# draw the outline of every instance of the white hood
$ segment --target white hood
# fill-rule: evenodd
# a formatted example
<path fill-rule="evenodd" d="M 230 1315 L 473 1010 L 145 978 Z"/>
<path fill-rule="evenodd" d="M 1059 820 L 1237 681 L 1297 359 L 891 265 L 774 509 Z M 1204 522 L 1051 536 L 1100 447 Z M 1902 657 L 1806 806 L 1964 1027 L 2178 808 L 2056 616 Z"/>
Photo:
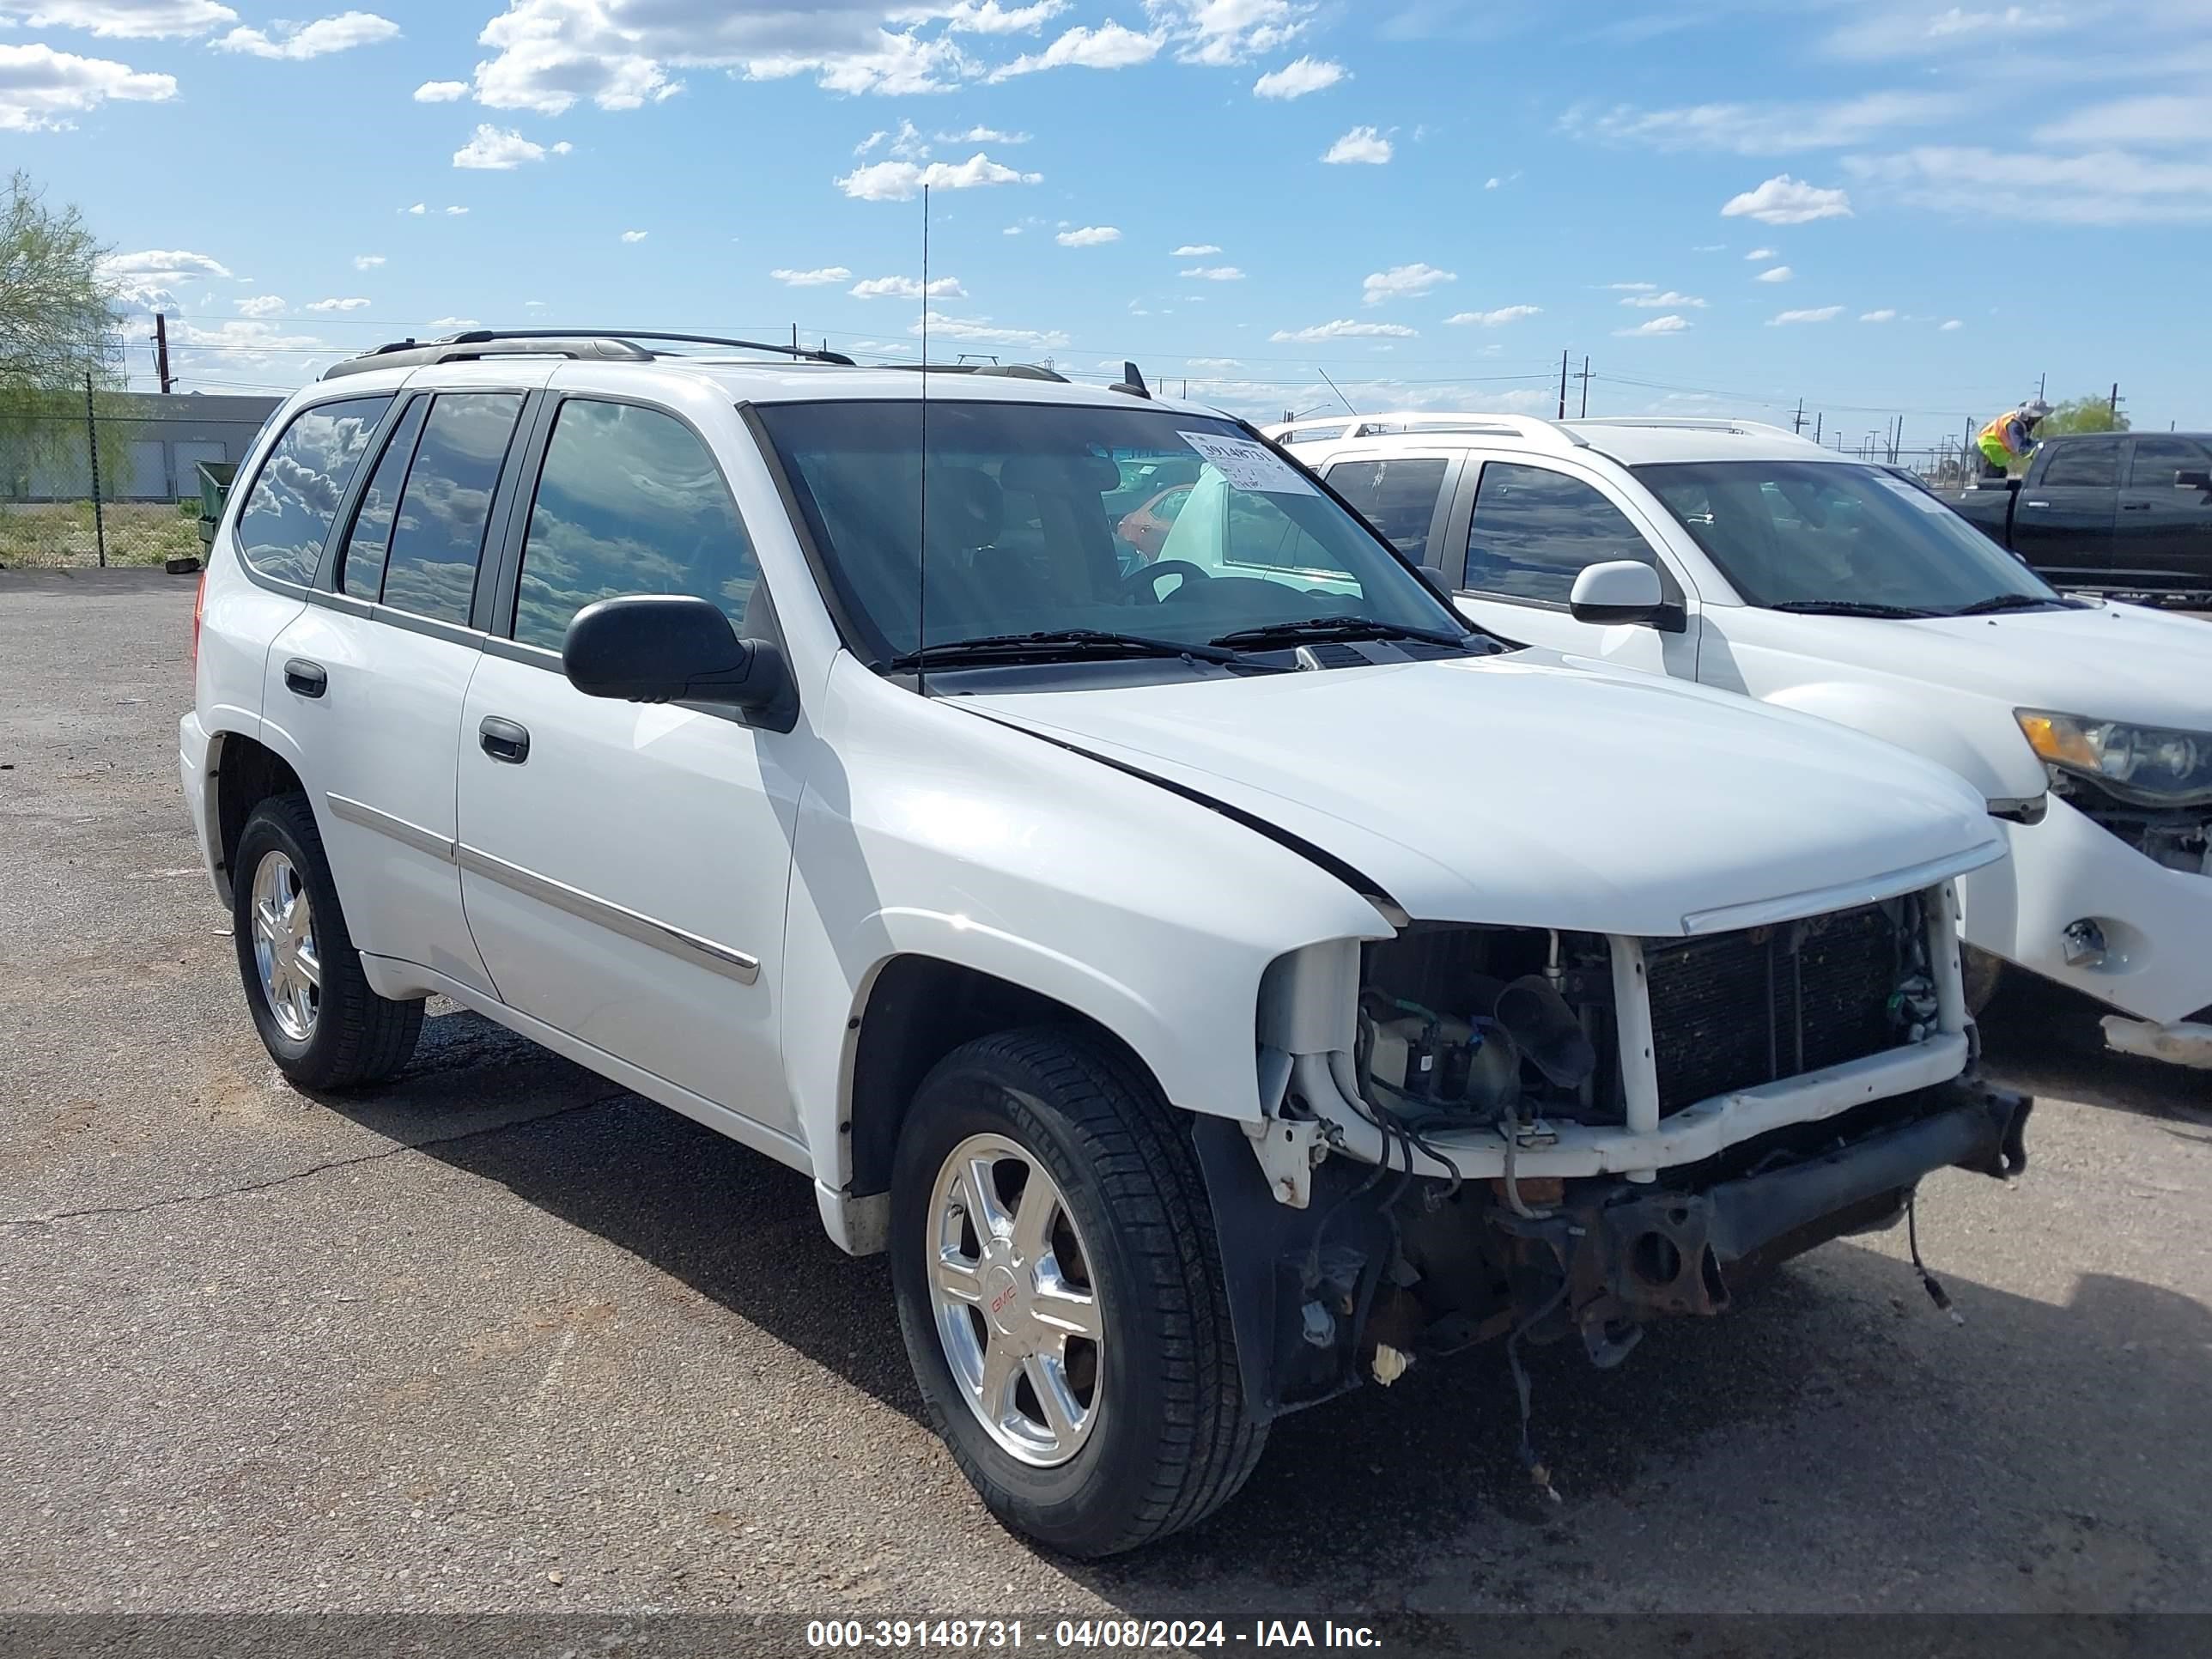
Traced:
<path fill-rule="evenodd" d="M 1706 930 L 1700 914 L 1784 902 L 1764 921 L 1865 901 L 2001 857 L 2003 844 L 1978 793 L 1946 769 L 1827 722 L 1663 680 L 1569 668 L 1548 653 L 1124 688 L 972 696 L 961 703 L 1201 793 L 1313 843 L 1373 879 L 1415 918 L 1662 936 Z M 1159 856 L 1169 849 L 1132 848 L 1130 857 Z"/>

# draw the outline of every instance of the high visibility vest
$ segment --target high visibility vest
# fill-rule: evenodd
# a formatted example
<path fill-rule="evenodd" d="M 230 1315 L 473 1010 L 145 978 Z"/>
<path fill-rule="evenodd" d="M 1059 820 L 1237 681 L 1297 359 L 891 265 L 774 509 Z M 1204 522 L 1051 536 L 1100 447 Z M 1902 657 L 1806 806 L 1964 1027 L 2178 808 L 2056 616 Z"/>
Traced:
<path fill-rule="evenodd" d="M 2009 410 L 1994 419 L 1983 428 L 1978 438 L 1978 448 L 1993 465 L 2002 466 L 2018 457 L 2008 441 L 2007 429 L 2015 416 L 2016 411 Z"/>

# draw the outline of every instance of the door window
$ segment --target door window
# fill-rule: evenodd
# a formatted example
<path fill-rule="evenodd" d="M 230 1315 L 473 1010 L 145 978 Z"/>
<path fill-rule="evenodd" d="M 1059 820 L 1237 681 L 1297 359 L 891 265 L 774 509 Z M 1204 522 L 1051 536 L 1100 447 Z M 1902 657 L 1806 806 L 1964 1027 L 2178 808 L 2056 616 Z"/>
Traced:
<path fill-rule="evenodd" d="M 303 585 L 312 580 L 345 489 L 391 399 L 386 395 L 317 404 L 298 414 L 268 454 L 237 520 L 236 535 L 247 563 L 263 574 Z"/>
<path fill-rule="evenodd" d="M 422 617 L 466 625 L 498 478 L 524 400 L 520 393 L 447 393 L 434 399 L 391 525 L 382 603 Z"/>
<path fill-rule="evenodd" d="M 387 552 L 399 493 L 431 400 L 418 398 L 400 418 L 365 491 L 340 559 L 340 592 L 374 603 L 381 598 Z"/>
<path fill-rule="evenodd" d="M 2039 484 L 2053 488 L 2073 486 L 2113 488 L 2117 487 L 2119 441 L 2115 439 L 2073 439 L 2054 448 Z"/>
<path fill-rule="evenodd" d="M 2130 477 L 2132 489 L 2166 489 L 2174 487 L 2178 473 L 2212 471 L 2212 457 L 2204 446 L 2183 438 L 2158 436 L 2135 438 Z"/>
<path fill-rule="evenodd" d="M 1444 459 L 1401 459 L 1341 462 L 1329 468 L 1325 475 L 1329 483 L 1398 550 L 1417 563 L 1425 563 L 1430 528 L 1449 464 Z"/>
<path fill-rule="evenodd" d="M 574 614 L 592 602 L 624 595 L 673 593 L 708 599 L 741 627 L 758 578 L 757 562 L 722 476 L 702 441 L 684 422 L 659 410 L 573 398 L 561 404 L 548 445 L 522 556 L 514 628 L 517 641 L 558 651 Z"/>
<path fill-rule="evenodd" d="M 1655 563 L 1650 546 L 1627 518 L 1590 484 L 1545 468 L 1493 461 L 1485 463 L 1471 521 L 1465 587 L 1507 598 L 1566 605 L 1577 575 L 1588 566 L 1617 560 Z"/>

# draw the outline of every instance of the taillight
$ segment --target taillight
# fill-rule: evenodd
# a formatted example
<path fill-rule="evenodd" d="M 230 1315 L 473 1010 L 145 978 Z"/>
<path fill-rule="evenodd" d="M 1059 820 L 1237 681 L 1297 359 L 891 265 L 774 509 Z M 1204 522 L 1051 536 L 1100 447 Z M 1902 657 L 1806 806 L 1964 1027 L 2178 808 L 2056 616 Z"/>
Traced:
<path fill-rule="evenodd" d="M 191 665 L 196 674 L 198 655 L 204 605 L 207 570 L 203 564 L 197 589 L 192 623 L 191 659 Z"/>

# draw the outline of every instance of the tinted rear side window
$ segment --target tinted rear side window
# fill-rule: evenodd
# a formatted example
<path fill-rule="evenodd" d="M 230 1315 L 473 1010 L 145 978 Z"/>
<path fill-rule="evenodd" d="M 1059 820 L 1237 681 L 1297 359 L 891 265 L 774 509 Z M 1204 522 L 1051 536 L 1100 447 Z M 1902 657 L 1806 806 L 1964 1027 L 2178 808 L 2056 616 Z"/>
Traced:
<path fill-rule="evenodd" d="M 1399 459 L 1343 462 L 1329 468 L 1326 475 L 1329 483 L 1395 547 L 1416 562 L 1425 562 L 1431 523 L 1449 465 L 1442 459 Z"/>
<path fill-rule="evenodd" d="M 403 414 L 363 494 L 340 563 L 341 592 L 372 602 L 380 599 L 387 550 L 400 489 L 430 402 L 420 398 Z"/>
<path fill-rule="evenodd" d="M 391 532 L 382 603 L 418 616 L 465 625 L 469 620 L 472 594 L 498 479 L 524 399 L 520 393 L 447 393 L 434 398 L 399 499 Z"/>
<path fill-rule="evenodd" d="M 672 593 L 708 599 L 740 624 L 757 580 L 757 562 L 722 477 L 702 441 L 684 422 L 659 410 L 574 398 L 561 405 L 547 448 L 521 561 L 514 636 L 520 641 L 558 651 L 575 611 L 599 599 L 625 595 Z"/>
<path fill-rule="evenodd" d="M 2212 456 L 2203 446 L 2186 439 L 2167 436 L 2137 437 L 2134 441 L 2130 484 L 2137 489 L 2169 489 L 2176 486 L 2178 473 L 2212 471 Z"/>
<path fill-rule="evenodd" d="M 2117 486 L 2119 444 L 2117 439 L 2073 440 L 2054 447 L 2040 483 L 2050 487 L 2078 486 L 2113 488 Z"/>
<path fill-rule="evenodd" d="M 300 412 L 279 439 L 261 469 L 236 523 L 236 534 L 247 563 L 264 574 L 301 584 L 312 581 L 346 487 L 391 399 L 381 396 L 318 404 Z"/>

